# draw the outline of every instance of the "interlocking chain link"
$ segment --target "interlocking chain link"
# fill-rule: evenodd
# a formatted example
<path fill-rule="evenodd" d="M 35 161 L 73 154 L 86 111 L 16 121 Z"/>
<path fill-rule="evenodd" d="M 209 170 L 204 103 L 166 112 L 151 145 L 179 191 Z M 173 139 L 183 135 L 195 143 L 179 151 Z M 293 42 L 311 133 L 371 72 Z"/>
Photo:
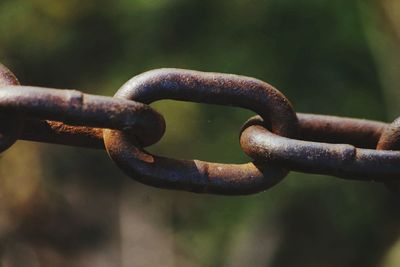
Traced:
<path fill-rule="evenodd" d="M 253 78 L 229 74 L 213 73 L 176 69 L 159 69 L 146 72 L 131 79 L 112 97 L 85 94 L 75 90 L 63 90 L 19 85 L 16 77 L 5 67 L 0 64 L 0 152 L 4 151 L 19 139 L 101 149 L 106 149 L 111 159 L 128 175 L 141 182 L 152 186 L 196 192 L 231 195 L 250 194 L 268 189 L 285 177 L 290 170 L 311 173 L 326 174 L 348 179 L 383 182 L 393 191 L 400 192 L 400 151 L 396 151 L 400 146 L 400 119 L 390 124 L 374 121 L 319 115 L 296 113 L 288 99 L 280 92 L 269 84 Z M 167 99 L 240 107 L 252 110 L 259 115 L 250 119 L 243 125 L 240 135 L 241 148 L 255 161 L 243 164 L 225 164 L 191 160 L 180 160 L 157 156 L 148 152 L 143 148 L 159 141 L 165 132 L 165 122 L 163 116 L 148 105 L 153 101 Z"/>

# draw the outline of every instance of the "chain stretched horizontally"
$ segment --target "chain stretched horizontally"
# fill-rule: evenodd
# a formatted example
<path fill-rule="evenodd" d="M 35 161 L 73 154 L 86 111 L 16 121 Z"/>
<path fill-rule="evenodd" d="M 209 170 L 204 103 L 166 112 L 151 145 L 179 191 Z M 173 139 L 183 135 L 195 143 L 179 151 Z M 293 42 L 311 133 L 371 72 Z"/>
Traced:
<path fill-rule="evenodd" d="M 102 149 L 106 149 L 110 157 L 126 174 L 143 183 L 162 188 L 178 189 L 196 192 L 232 195 L 253 193 L 265 190 L 276 184 L 292 170 L 310 173 L 326 174 L 349 179 L 384 182 L 392 191 L 400 192 L 400 151 L 396 151 L 400 146 L 400 119 L 391 124 L 380 122 L 330 116 L 295 113 L 289 100 L 279 91 L 263 81 L 243 76 L 175 69 L 159 69 L 146 72 L 131 79 L 112 97 L 85 94 L 75 90 L 63 90 L 19 85 L 17 78 L 5 67 L 0 64 L 0 152 L 6 150 L 18 139 Z M 198 160 L 179 160 L 153 155 L 142 149 L 159 141 L 164 134 L 165 124 L 164 117 L 147 104 L 162 99 L 169 99 L 240 107 L 252 110 L 259 115 L 246 122 L 242 128 L 240 136 L 241 148 L 255 161 L 243 164 L 225 164 L 206 162 Z"/>

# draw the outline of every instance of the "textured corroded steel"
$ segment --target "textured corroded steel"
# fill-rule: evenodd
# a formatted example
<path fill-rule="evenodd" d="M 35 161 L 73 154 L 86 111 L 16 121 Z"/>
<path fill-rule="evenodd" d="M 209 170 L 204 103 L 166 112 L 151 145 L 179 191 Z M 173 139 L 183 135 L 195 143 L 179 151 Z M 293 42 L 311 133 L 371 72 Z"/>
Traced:
<path fill-rule="evenodd" d="M 11 114 L 8 114 L 0 110 L 0 152 L 1 152 L 10 147 L 17 140 L 22 129 L 23 124 L 23 120 L 20 112 L 15 112 Z M 3 86 L 18 85 L 19 83 L 17 79 L 13 73 L 7 68 L 4 65 L 0 64 L 0 89 L 1 91 Z"/>
<path fill-rule="evenodd" d="M 8 148 L 18 139 L 95 148 L 104 148 L 103 135 L 103 128 L 107 128 L 124 130 L 142 145 L 147 146 L 155 143 L 161 138 L 165 130 L 165 122 L 163 117 L 157 112 L 146 104 L 104 96 L 90 95 L 74 90 L 64 90 L 48 88 L 27 86 L 20 86 L 18 81 L 14 74 L 4 66 L 0 64 L 0 152 Z"/>
<path fill-rule="evenodd" d="M 391 151 L 387 150 L 381 151 L 375 149 L 380 136 L 387 125 L 379 122 L 319 115 L 299 114 L 299 133 L 295 140 L 271 133 L 264 125 L 261 117 L 252 117 L 243 127 L 241 137 L 241 147 L 251 157 L 280 166 L 284 166 L 292 170 L 311 173 L 328 174 L 345 178 L 361 180 L 397 179 L 400 174 L 400 151 Z M 355 147 L 359 145 L 366 148 Z M 314 141 L 316 138 L 319 142 Z"/>
<path fill-rule="evenodd" d="M 270 188 L 286 176 L 291 170 L 309 173 L 327 174 L 344 178 L 368 181 L 372 180 L 385 183 L 390 190 L 400 194 L 400 118 L 390 124 L 374 121 L 322 115 L 295 113 L 291 104 L 283 94 L 269 84 L 253 78 L 229 74 L 213 73 L 176 69 L 161 69 L 149 71 L 132 78 L 112 97 L 92 95 L 73 90 L 64 90 L 39 87 L 21 86 L 12 72 L 0 64 L 0 152 L 4 151 L 19 139 L 101 149 L 106 149 L 111 158 L 126 174 L 143 183 L 157 187 L 184 190 L 195 192 L 233 195 L 254 193 Z M 255 161 L 243 164 L 228 164 L 214 163 L 197 160 L 181 160 L 162 157 L 148 153 L 144 148 L 159 141 L 165 132 L 164 117 L 148 105 L 153 101 L 168 99 L 240 107 L 252 110 L 258 114 L 245 123 L 240 134 L 241 148 Z"/>
<path fill-rule="evenodd" d="M 94 127 L 117 129 L 125 130 L 135 137 L 142 145 L 151 145 L 158 141 L 163 135 L 165 128 L 165 123 L 163 117 L 148 105 L 142 103 L 110 97 L 100 96 L 87 94 L 74 90 L 64 90 L 38 87 L 22 86 L 8 86 L 0 88 L 0 110 L 3 114 L 17 112 L 24 114 L 29 114 L 29 118 L 44 119 L 48 119 L 63 122 L 67 125 L 72 125 Z M 55 134 L 62 133 L 76 135 L 82 135 L 86 129 L 70 127 L 54 123 L 48 123 L 52 126 L 48 130 L 54 130 Z M 96 137 L 99 135 L 93 134 L 93 130 L 86 128 L 89 132 L 89 137 Z M 36 126 L 40 127 L 38 123 Z"/>
<path fill-rule="evenodd" d="M 378 150 L 400 150 L 400 117 L 399 117 L 392 123 L 386 127 L 381 136 L 378 142 L 377 147 Z M 384 181 L 384 182 L 389 189 L 394 192 L 398 195 L 400 194 L 400 183 L 399 179 L 388 179 Z"/>
<path fill-rule="evenodd" d="M 290 103 L 281 93 L 270 85 L 259 80 L 247 77 L 228 74 L 212 73 L 175 69 L 159 69 L 144 73 L 133 78 L 129 81 L 116 93 L 115 97 L 134 100 L 148 104 L 154 101 L 162 99 L 170 99 L 203 103 L 243 107 L 254 111 L 262 116 L 274 132 L 283 136 L 293 136 L 297 128 L 297 118 Z M 164 187 L 198 192 L 228 194 L 248 194 L 264 190 L 279 182 L 288 172 L 282 167 L 271 166 L 267 163 L 260 164 L 256 162 L 241 164 L 227 164 L 213 163 L 196 160 L 179 160 L 156 156 L 145 151 L 136 143 L 131 141 L 126 133 L 122 131 L 106 130 L 104 134 L 105 145 L 110 156 L 127 174 L 144 183 L 159 187 Z"/>

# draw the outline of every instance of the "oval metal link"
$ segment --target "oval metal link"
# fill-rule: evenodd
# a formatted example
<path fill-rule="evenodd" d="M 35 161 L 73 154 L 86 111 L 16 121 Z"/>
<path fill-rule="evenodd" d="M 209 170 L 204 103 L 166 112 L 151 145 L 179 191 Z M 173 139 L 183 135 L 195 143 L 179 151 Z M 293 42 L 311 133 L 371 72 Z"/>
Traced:
<path fill-rule="evenodd" d="M 16 112 L 11 115 L 4 113 L 6 112 L 0 112 L 0 153 L 8 148 L 17 141 L 22 129 L 23 123 L 23 119 L 20 113 Z M 14 85 L 18 85 L 19 83 L 15 75 L 7 68 L 4 65 L 0 64 L 0 91 L 2 91 L 4 86 Z"/>
<path fill-rule="evenodd" d="M 380 150 L 400 150 L 400 117 L 399 117 L 391 124 L 386 127 L 381 136 L 377 145 L 377 149 Z M 388 189 L 397 194 L 400 196 L 400 181 L 398 180 L 392 180 L 388 179 L 390 180 L 384 181 L 384 182 Z"/>
<path fill-rule="evenodd" d="M 116 93 L 115 97 L 138 101 L 148 104 L 157 100 L 170 99 L 231 106 L 243 107 L 254 111 L 263 117 L 274 133 L 285 136 L 293 136 L 297 128 L 297 118 L 289 101 L 276 89 L 266 83 L 256 79 L 243 76 L 176 69 L 159 69 L 144 73 L 133 78 L 129 81 Z M 275 167 L 257 162 L 242 164 L 223 164 L 206 162 L 198 160 L 177 160 L 153 155 L 147 152 L 137 142 L 132 142 L 125 131 L 105 130 L 104 135 L 105 146 L 110 156 L 121 169 L 129 176 L 143 183 L 162 188 L 170 188 L 202 193 L 229 194 L 247 194 L 262 191 L 276 184 L 287 174 L 286 168 Z"/>
<path fill-rule="evenodd" d="M 0 89 L 0 111 L 4 114 L 9 114 L 18 113 L 29 114 L 29 118 L 44 119 L 49 119 L 66 123 L 70 125 L 75 125 L 128 130 L 133 137 L 143 145 L 150 145 L 158 141 L 162 136 L 165 130 L 165 122 L 162 116 L 148 105 L 137 102 L 109 97 L 86 94 L 75 90 L 65 90 L 27 86 L 7 86 Z M 61 128 L 66 132 L 67 128 Z"/>
<path fill-rule="evenodd" d="M 287 167 L 291 170 L 309 173 L 327 174 L 349 179 L 364 180 L 380 180 L 386 178 L 395 179 L 399 179 L 400 169 L 400 151 L 380 151 L 373 149 L 358 148 L 349 144 L 342 144 L 317 142 L 286 138 L 272 133 L 263 126 L 263 120 L 259 117 L 253 117 L 243 126 L 240 140 L 241 146 L 245 153 L 253 158 L 281 166 Z M 358 129 L 362 129 L 357 134 L 360 139 L 367 138 L 378 138 L 385 126 L 383 123 L 361 120 L 340 118 L 329 116 L 322 116 L 314 117 L 314 123 L 306 124 L 307 120 L 301 118 L 305 116 L 317 116 L 306 114 L 298 114 L 299 120 L 299 129 L 303 129 L 303 139 L 306 132 L 305 128 L 312 127 L 321 135 L 319 139 L 324 139 L 324 134 L 326 141 L 336 142 L 329 139 L 339 134 L 339 140 L 346 140 L 347 133 L 353 133 L 347 136 L 354 140 L 354 134 Z M 340 125 L 347 120 L 349 123 L 347 131 L 345 125 Z M 369 146 L 373 145 L 375 142 L 368 140 Z M 316 130 L 319 126 L 321 130 Z M 344 130 L 341 134 L 340 129 Z"/>

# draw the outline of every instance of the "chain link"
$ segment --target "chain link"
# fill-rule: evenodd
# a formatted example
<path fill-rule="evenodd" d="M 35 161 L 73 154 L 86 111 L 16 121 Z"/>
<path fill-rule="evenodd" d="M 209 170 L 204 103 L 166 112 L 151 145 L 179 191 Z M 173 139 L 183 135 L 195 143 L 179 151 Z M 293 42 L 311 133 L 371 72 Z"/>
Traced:
<path fill-rule="evenodd" d="M 285 177 L 289 171 L 324 174 L 350 179 L 383 182 L 391 191 L 400 192 L 400 151 L 396 151 L 400 146 L 400 118 L 391 124 L 381 122 L 321 115 L 295 113 L 290 101 L 280 92 L 269 84 L 253 78 L 229 74 L 211 73 L 177 69 L 161 69 L 149 71 L 132 78 L 112 97 L 85 94 L 75 90 L 65 90 L 37 87 L 21 86 L 12 72 L 0 64 L 0 152 L 6 150 L 18 139 L 108 150 L 109 157 L 128 175 L 141 182 L 152 186 L 196 192 L 232 195 L 249 194 L 268 189 Z M 168 99 L 239 107 L 252 110 L 260 115 L 250 119 L 244 124 L 240 133 L 241 149 L 255 161 L 243 164 L 224 164 L 192 160 L 179 160 L 152 155 L 143 148 L 159 141 L 165 132 L 165 122 L 163 116 L 148 105 L 153 101 Z"/>
<path fill-rule="evenodd" d="M 351 144 L 350 139 L 348 144 L 336 143 L 335 140 L 340 138 L 340 132 L 335 136 L 330 131 L 335 130 L 335 124 L 340 131 L 340 122 L 352 119 L 326 116 L 319 116 L 312 126 L 314 130 L 319 127 L 320 137 L 331 143 L 317 142 L 286 138 L 272 133 L 264 126 L 262 119 L 256 117 L 249 120 L 245 125 L 241 137 L 241 144 L 244 151 L 250 156 L 280 166 L 284 166 L 292 170 L 311 173 L 322 174 L 328 174 L 349 179 L 364 180 L 396 179 L 400 174 L 400 151 L 395 151 L 358 148 Z M 365 124 L 364 132 L 358 132 L 358 134 L 366 134 L 368 138 L 369 131 L 374 132 L 379 129 L 383 130 L 378 123 L 353 120 L 354 122 L 354 128 L 346 128 L 349 131 L 356 130 L 359 125 Z M 310 116 L 309 114 L 298 114 L 299 118 Z M 343 139 L 347 136 L 348 132 L 341 136 Z M 303 129 L 309 125 L 300 125 Z M 369 140 L 361 140 L 366 142 Z"/>
<path fill-rule="evenodd" d="M 297 125 L 297 118 L 289 101 L 277 90 L 271 86 L 259 80 L 242 76 L 175 69 L 160 69 L 144 73 L 133 78 L 129 81 L 116 93 L 115 97 L 139 101 L 148 104 L 159 99 L 170 99 L 222 105 L 235 106 L 250 109 L 261 115 L 268 123 L 273 131 L 284 136 L 293 136 Z M 196 160 L 179 160 L 161 157 L 148 153 L 138 144 L 130 141 L 124 131 L 116 131 L 104 130 L 104 139 L 106 148 L 110 156 L 124 172 L 142 182 L 154 186 L 186 190 L 188 191 L 227 194 L 248 194 L 264 190 L 272 186 L 282 179 L 287 173 L 285 168 L 273 166 L 267 163 L 225 164 L 213 163 Z"/>

